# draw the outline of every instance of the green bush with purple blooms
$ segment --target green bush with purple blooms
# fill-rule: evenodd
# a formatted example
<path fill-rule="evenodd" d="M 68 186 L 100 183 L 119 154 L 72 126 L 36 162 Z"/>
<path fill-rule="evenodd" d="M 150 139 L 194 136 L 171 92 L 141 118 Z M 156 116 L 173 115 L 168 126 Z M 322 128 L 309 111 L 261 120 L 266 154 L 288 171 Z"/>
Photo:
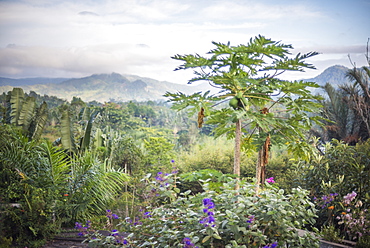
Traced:
<path fill-rule="evenodd" d="M 175 186 L 178 182 L 171 173 L 161 178 L 166 180 L 162 181 L 154 177 L 153 181 L 148 180 L 148 189 L 157 184 L 156 195 L 165 204 L 148 206 L 143 212 L 139 219 L 126 218 L 113 228 L 116 232 L 109 230 L 112 234 L 105 236 L 92 234 L 87 237 L 90 246 L 95 247 L 213 247 L 253 247 L 257 248 L 294 247 L 319 247 L 319 241 L 314 235 L 308 232 L 302 232 L 298 233 L 298 229 L 304 229 L 305 225 L 313 225 L 315 221 L 315 207 L 308 197 L 308 192 L 300 188 L 293 189 L 291 194 L 286 194 L 272 183 L 266 182 L 263 189 L 257 189 L 255 184 L 243 181 L 239 182 L 241 189 L 235 190 L 236 180 L 230 178 L 229 182 L 223 184 L 219 193 L 208 188 L 207 182 L 203 182 L 204 192 L 193 195 L 190 191 L 178 193 Z M 158 180 L 163 183 L 158 185 Z"/>

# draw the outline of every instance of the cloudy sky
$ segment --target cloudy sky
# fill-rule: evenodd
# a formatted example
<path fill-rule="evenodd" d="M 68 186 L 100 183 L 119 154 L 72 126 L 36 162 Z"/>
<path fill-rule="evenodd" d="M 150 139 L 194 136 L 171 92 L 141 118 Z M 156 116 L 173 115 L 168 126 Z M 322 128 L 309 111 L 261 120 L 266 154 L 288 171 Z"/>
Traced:
<path fill-rule="evenodd" d="M 348 54 L 358 67 L 366 64 L 365 54 L 367 41 L 370 36 L 370 0 L 199 0 L 39 0 L 0 0 L 0 77 L 20 78 L 25 77 L 82 77 L 97 73 L 115 73 L 130 74 L 177 83 L 185 83 L 193 76 L 190 71 L 173 71 L 180 63 L 170 58 L 176 54 L 204 54 L 213 48 L 212 41 L 226 43 L 230 41 L 231 45 L 246 44 L 250 38 L 260 34 L 268 38 L 288 44 L 292 44 L 294 48 L 293 53 L 315 51 L 322 53 L 308 61 L 316 66 L 317 70 L 310 70 L 304 73 L 285 74 L 292 79 L 309 78 L 317 75 L 329 66 L 338 64 L 351 67 Z"/>

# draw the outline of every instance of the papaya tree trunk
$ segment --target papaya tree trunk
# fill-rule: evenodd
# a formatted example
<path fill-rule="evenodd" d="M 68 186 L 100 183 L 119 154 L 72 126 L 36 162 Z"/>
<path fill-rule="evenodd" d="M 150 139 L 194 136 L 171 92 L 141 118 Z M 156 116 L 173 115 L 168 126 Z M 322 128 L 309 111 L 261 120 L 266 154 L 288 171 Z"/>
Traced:
<path fill-rule="evenodd" d="M 264 183 L 266 178 L 266 165 L 268 162 L 270 142 L 270 135 L 268 135 L 265 140 L 264 144 L 258 153 L 258 157 L 256 167 L 256 180 L 257 186 L 261 185 L 262 187 Z"/>
<path fill-rule="evenodd" d="M 237 175 L 237 180 L 236 189 L 239 189 L 239 182 L 238 182 L 240 179 L 240 164 L 241 158 L 240 160 L 241 154 L 241 139 L 242 135 L 241 128 L 241 121 L 239 118 L 236 123 L 235 143 L 234 152 L 234 164 L 233 173 Z"/>
<path fill-rule="evenodd" d="M 263 174 L 265 174 L 264 169 L 265 171 L 265 167 L 263 163 L 263 149 L 261 149 L 258 151 L 258 155 L 256 167 L 256 180 L 257 186 L 261 185 L 263 177 Z"/>

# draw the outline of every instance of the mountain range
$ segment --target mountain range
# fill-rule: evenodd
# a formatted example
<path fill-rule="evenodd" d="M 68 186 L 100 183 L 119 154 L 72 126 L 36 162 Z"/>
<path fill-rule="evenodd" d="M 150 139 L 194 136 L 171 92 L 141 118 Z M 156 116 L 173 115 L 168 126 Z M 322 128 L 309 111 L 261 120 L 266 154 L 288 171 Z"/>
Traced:
<path fill-rule="evenodd" d="M 204 86 L 183 85 L 131 75 L 123 75 L 116 73 L 110 74 L 94 74 L 90 76 L 81 78 L 60 79 L 50 78 L 42 78 L 39 83 L 31 84 L 25 84 L 28 79 L 20 79 L 0 78 L 0 92 L 6 92 L 11 91 L 13 87 L 20 87 L 26 92 L 33 91 L 42 95 L 56 96 L 63 99 L 70 100 L 74 97 L 79 97 L 84 101 L 90 101 L 107 102 L 112 100 L 119 101 L 128 101 L 133 100 L 140 101 L 157 100 L 166 99 L 162 96 L 166 91 L 173 92 L 180 91 L 186 94 L 204 90 Z M 34 78 L 29 81 L 36 81 Z"/>
<path fill-rule="evenodd" d="M 189 94 L 201 91 L 209 90 L 210 86 L 206 83 L 202 83 L 197 85 L 185 85 L 179 84 L 131 75 L 123 75 L 116 73 L 110 74 L 94 74 L 90 76 L 81 78 L 26 78 L 20 79 L 0 78 L 0 92 L 6 92 L 11 91 L 13 87 L 21 87 L 26 92 L 33 91 L 42 95 L 56 96 L 63 99 L 71 100 L 73 96 L 79 97 L 84 101 L 90 101 L 107 102 L 112 100 L 119 101 L 127 101 L 134 100 L 138 101 L 157 100 L 164 100 L 163 94 L 168 91 L 175 92 L 179 91 L 185 94 Z M 329 82 L 335 86 L 347 83 L 346 74 L 348 68 L 340 65 L 336 65 L 328 68 L 316 77 L 302 80 L 315 82 L 322 86 Z"/>

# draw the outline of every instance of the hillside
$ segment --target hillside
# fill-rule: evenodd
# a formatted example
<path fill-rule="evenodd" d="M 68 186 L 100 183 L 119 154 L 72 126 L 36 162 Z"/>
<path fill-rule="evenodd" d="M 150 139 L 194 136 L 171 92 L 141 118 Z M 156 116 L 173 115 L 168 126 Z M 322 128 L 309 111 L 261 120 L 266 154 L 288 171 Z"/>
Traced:
<path fill-rule="evenodd" d="M 16 79 L 0 77 L 0 86 L 12 86 L 17 87 L 26 85 L 43 84 L 53 84 L 62 82 L 67 80 L 70 78 L 44 78 L 40 77 L 34 78 L 26 78 Z"/>
<path fill-rule="evenodd" d="M 311 81 L 315 82 L 321 86 L 323 86 L 327 83 L 329 83 L 335 86 L 343 84 L 348 83 L 348 79 L 346 78 L 346 74 L 349 68 L 346 67 L 341 65 L 336 65 L 326 68 L 322 73 L 315 77 L 314 78 L 304 79 L 306 81 Z"/>
<path fill-rule="evenodd" d="M 95 100 L 101 102 L 106 102 L 111 100 L 122 101 L 127 101 L 134 100 L 138 101 L 157 100 L 164 99 L 163 95 L 166 91 L 173 92 L 180 91 L 186 94 L 190 94 L 195 92 L 209 90 L 208 84 L 204 83 L 197 86 L 189 85 L 183 85 L 131 75 L 122 75 L 115 72 L 110 74 L 95 74 L 87 77 L 67 79 L 63 78 L 43 78 L 21 79 L 0 78 L 0 92 L 9 92 L 14 86 L 23 88 L 25 92 L 33 91 L 43 95 L 56 96 L 63 99 L 71 100 L 73 96 L 79 97 L 85 101 L 91 101 Z M 329 82 L 335 86 L 343 84 L 348 82 L 345 76 L 348 68 L 340 65 L 336 65 L 328 68 L 316 77 L 302 80 L 315 82 L 322 86 Z M 322 89 L 314 89 L 316 93 L 322 93 Z"/>
<path fill-rule="evenodd" d="M 317 76 L 313 78 L 305 79 L 302 80 L 307 81 L 315 82 L 321 86 L 323 86 L 327 83 L 329 83 L 335 87 L 337 87 L 341 85 L 349 83 L 348 79 L 346 77 L 346 73 L 350 69 L 346 67 L 341 65 L 337 65 L 326 68 L 322 73 Z M 314 94 L 321 94 L 321 95 L 325 94 L 324 90 L 321 88 L 314 88 L 312 90 Z"/>
<path fill-rule="evenodd" d="M 44 94 L 52 96 L 56 96 L 63 99 L 71 100 L 73 96 L 79 97 L 85 101 L 91 101 L 95 100 L 101 102 L 106 102 L 113 99 L 117 101 L 127 101 L 132 100 L 141 101 L 165 99 L 162 95 L 167 91 L 173 92 L 180 91 L 188 94 L 203 90 L 201 86 L 183 85 L 160 81 L 148 78 L 144 78 L 136 76 L 126 75 L 124 76 L 117 73 L 113 73 L 109 74 L 96 74 L 86 77 L 80 78 L 68 79 L 58 83 L 40 83 L 32 85 L 23 85 L 15 83 L 18 87 L 22 87 L 25 92 L 33 91 L 42 95 Z M 12 86 L 0 86 L 0 92 L 6 92 L 12 89 Z"/>

